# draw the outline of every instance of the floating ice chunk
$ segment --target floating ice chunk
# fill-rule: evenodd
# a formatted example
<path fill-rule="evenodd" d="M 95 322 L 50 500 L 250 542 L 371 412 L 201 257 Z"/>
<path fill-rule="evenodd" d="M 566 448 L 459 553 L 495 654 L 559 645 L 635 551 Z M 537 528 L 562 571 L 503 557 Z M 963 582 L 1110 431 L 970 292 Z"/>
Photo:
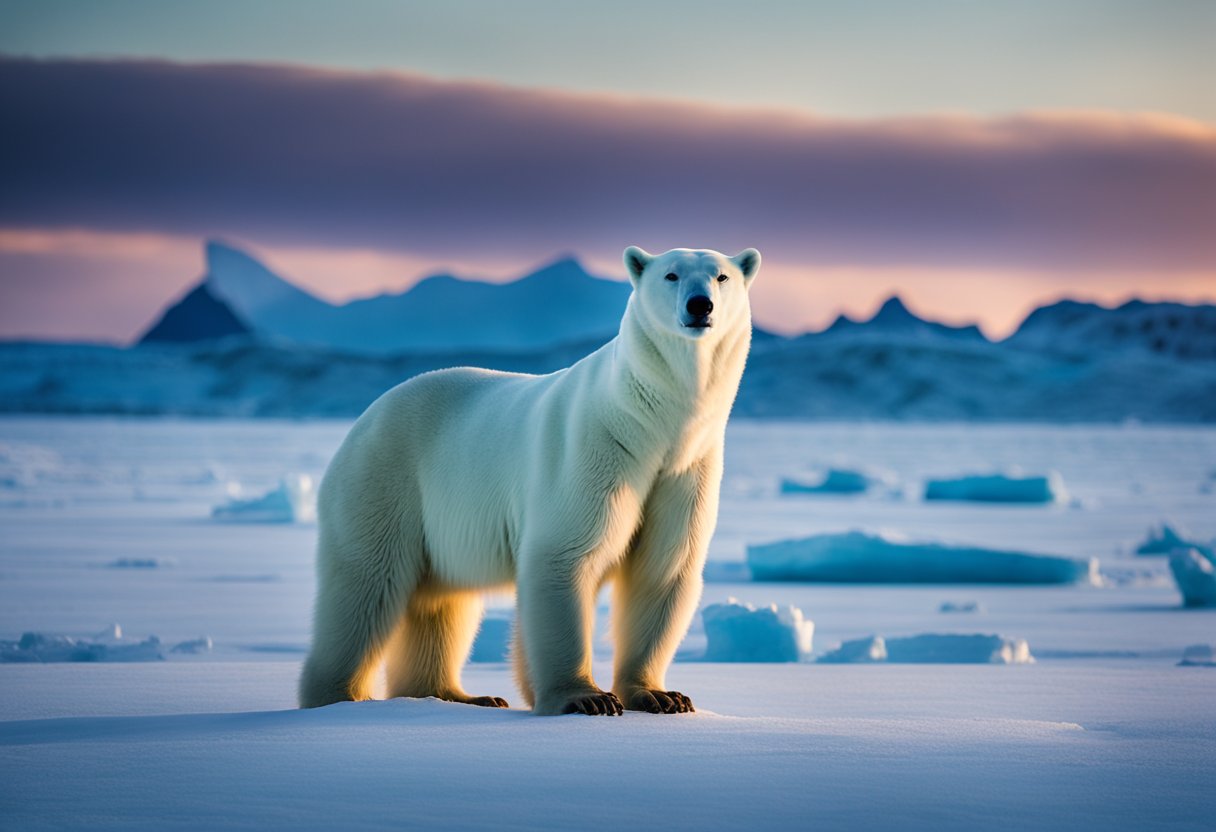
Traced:
<path fill-rule="evenodd" d="M 228 522 L 263 523 L 306 523 L 315 520 L 316 497 L 312 477 L 302 474 L 284 476 L 277 488 L 259 497 L 244 500 L 234 495 L 230 501 L 213 509 L 212 518 Z"/>
<path fill-rule="evenodd" d="M 976 601 L 956 602 L 946 601 L 941 604 L 939 608 L 939 612 L 944 613 L 980 613 L 984 611 L 983 606 Z"/>
<path fill-rule="evenodd" d="M 1183 597 L 1184 607 L 1209 607 L 1216 606 L 1216 567 L 1211 559 L 1195 547 L 1177 550 L 1170 556 L 1169 564 L 1176 583 Z"/>
<path fill-rule="evenodd" d="M 119 558 L 106 564 L 108 568 L 123 569 L 155 569 L 165 565 L 165 562 L 155 558 Z"/>
<path fill-rule="evenodd" d="M 1135 549 L 1136 555 L 1170 555 L 1175 549 L 1196 548 L 1204 555 L 1210 557 L 1212 553 L 1212 547 L 1190 540 L 1185 532 L 1180 532 L 1165 521 L 1150 529 L 1147 536 Z"/>
<path fill-rule="evenodd" d="M 816 480 L 810 482 L 799 480 L 783 478 L 780 483 L 780 494 L 857 494 L 866 492 L 871 484 L 871 478 L 859 471 L 833 468 L 828 470 Z"/>
<path fill-rule="evenodd" d="M 1013 503 L 1040 503 L 1067 502 L 1068 496 L 1062 478 L 1056 471 L 1044 476 L 1025 476 L 1018 474 L 973 475 L 950 479 L 932 479 L 927 481 L 924 499 L 929 500 L 942 500 Z"/>
<path fill-rule="evenodd" d="M 500 616 L 487 616 L 482 622 L 472 649 L 470 657 L 470 662 L 504 662 L 508 660 L 511 635 L 512 620 L 508 617 Z"/>
<path fill-rule="evenodd" d="M 887 653 L 885 641 L 881 636 L 873 636 L 844 642 L 836 649 L 820 657 L 818 661 L 822 663 L 864 663 L 881 662 L 887 660 Z"/>
<path fill-rule="evenodd" d="M 993 664 L 1026 664 L 1034 661 L 1026 641 L 1021 639 L 1010 639 L 995 635 L 973 634 L 923 634 L 909 637 L 890 638 L 874 637 L 845 642 L 836 650 L 822 656 L 818 661 L 828 663 L 886 662 L 891 663 L 970 663 Z"/>
<path fill-rule="evenodd" d="M 804 618 L 800 609 L 792 606 L 778 608 L 776 604 L 760 608 L 730 598 L 727 603 L 709 605 L 702 610 L 702 619 L 707 640 L 705 660 L 715 662 L 795 662 L 806 658 L 812 650 L 814 623 Z"/>
<path fill-rule="evenodd" d="M 31 632 L 24 633 L 19 641 L 0 641 L 0 662 L 38 662 L 47 663 L 70 662 L 129 662 L 158 661 L 163 659 L 160 641 L 156 636 L 151 636 L 141 642 L 121 643 L 121 628 L 114 625 L 101 634 L 98 640 L 78 639 L 62 635 Z"/>
<path fill-rule="evenodd" d="M 1216 651 L 1210 644 L 1196 644 L 1185 647 L 1179 666 L 1193 666 L 1216 667 Z"/>
<path fill-rule="evenodd" d="M 754 580 L 874 583 L 977 583 L 1056 584 L 1098 580 L 1097 561 L 929 542 L 910 542 L 891 534 L 876 535 L 853 531 L 841 534 L 823 534 L 801 539 L 747 546 L 747 561 Z"/>

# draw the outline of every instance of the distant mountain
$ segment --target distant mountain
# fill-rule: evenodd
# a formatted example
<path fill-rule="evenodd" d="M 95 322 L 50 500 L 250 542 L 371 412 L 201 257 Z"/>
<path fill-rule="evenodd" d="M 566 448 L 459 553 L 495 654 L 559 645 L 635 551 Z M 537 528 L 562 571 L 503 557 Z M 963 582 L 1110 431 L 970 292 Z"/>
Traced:
<path fill-rule="evenodd" d="M 529 350 L 589 339 L 605 341 L 615 335 L 631 290 L 627 283 L 590 276 L 574 258 L 563 258 L 510 283 L 490 283 L 440 275 L 424 278 L 407 291 L 333 305 L 291 284 L 245 253 L 216 241 L 206 245 L 207 272 L 200 285 L 210 297 L 221 302 L 259 338 L 372 354 L 469 349 Z M 207 334 L 185 324 L 190 315 L 178 313 L 175 306 L 166 312 L 163 321 L 183 323 L 180 330 L 158 325 L 156 340 L 206 340 Z"/>
<path fill-rule="evenodd" d="M 818 333 L 811 333 L 812 337 L 864 335 L 882 337 L 895 336 L 921 338 L 942 336 L 981 342 L 988 341 L 976 325 L 953 326 L 920 318 L 910 311 L 898 295 L 893 295 L 885 301 L 871 318 L 859 321 L 842 314 L 826 329 Z"/>
<path fill-rule="evenodd" d="M 1216 357 L 1216 306 L 1173 303 L 1150 303 L 1135 299 L 1113 309 L 1087 302 L 1065 300 L 1034 310 L 1006 342 L 1013 346 L 1062 354 L 1085 355 L 1099 349 L 1133 349 L 1188 360 L 1210 360 Z"/>
<path fill-rule="evenodd" d="M 168 308 L 140 339 L 140 343 L 178 343 L 210 340 L 238 335 L 247 335 L 251 330 L 232 310 L 225 302 L 217 298 L 206 282 L 197 285 L 179 301 Z"/>

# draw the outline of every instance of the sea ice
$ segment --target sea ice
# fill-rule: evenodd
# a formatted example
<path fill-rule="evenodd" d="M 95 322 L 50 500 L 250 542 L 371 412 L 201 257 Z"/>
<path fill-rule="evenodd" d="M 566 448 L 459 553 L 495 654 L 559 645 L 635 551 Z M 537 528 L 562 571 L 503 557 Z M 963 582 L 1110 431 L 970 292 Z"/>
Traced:
<path fill-rule="evenodd" d="M 508 660 L 511 635 L 512 620 L 508 617 L 496 616 L 491 615 L 484 618 L 473 645 L 469 661 L 474 662 L 504 662 Z"/>
<path fill-rule="evenodd" d="M 809 481 L 787 478 L 782 478 L 780 482 L 780 494 L 862 494 L 875 485 L 890 484 L 892 480 L 888 475 L 872 474 L 857 470 L 837 468 L 830 468 L 816 479 Z"/>
<path fill-rule="evenodd" d="M 805 659 L 811 652 L 814 627 L 813 621 L 805 619 L 801 610 L 793 605 L 779 608 L 776 604 L 760 608 L 730 598 L 727 603 L 709 605 L 702 610 L 702 617 L 707 643 L 704 659 L 711 662 L 795 662 Z"/>
<path fill-rule="evenodd" d="M 29 632 L 23 634 L 19 641 L 0 641 L 0 663 L 25 662 L 57 663 L 62 662 L 141 662 L 162 660 L 160 640 L 155 636 L 150 636 L 140 643 L 120 643 L 121 629 L 115 624 L 95 640 L 75 638 L 63 635 Z"/>
<path fill-rule="evenodd" d="M 1027 642 L 1021 639 L 1010 639 L 995 635 L 973 634 L 924 634 L 915 636 L 894 638 L 872 637 L 844 642 L 838 649 L 822 656 L 818 661 L 828 663 L 885 662 L 894 663 L 944 663 L 1025 664 L 1033 662 Z"/>
<path fill-rule="evenodd" d="M 1184 607 L 1207 607 L 1216 606 L 1216 566 L 1211 559 L 1195 547 L 1174 550 L 1169 561 L 1170 568 L 1178 587 L 1183 597 Z"/>
<path fill-rule="evenodd" d="M 314 520 L 316 498 L 312 478 L 305 474 L 286 475 L 276 488 L 259 497 L 243 499 L 235 495 L 226 503 L 212 508 L 212 518 L 228 522 L 257 523 L 306 523 Z"/>
<path fill-rule="evenodd" d="M 747 561 L 754 580 L 865 583 L 980 583 L 1055 584 L 1097 580 L 1097 561 L 929 542 L 911 542 L 890 534 L 874 535 L 859 531 L 832 533 L 747 547 Z"/>
<path fill-rule="evenodd" d="M 974 475 L 948 479 L 931 479 L 927 481 L 924 499 L 929 500 L 939 500 L 1014 503 L 1041 503 L 1066 502 L 1068 497 L 1062 478 L 1058 473 L 1052 472 L 1045 476 L 1026 476 L 1015 474 Z"/>
<path fill-rule="evenodd" d="M 1216 667 L 1216 651 L 1211 644 L 1196 644 L 1185 647 L 1179 666 L 1193 666 Z"/>

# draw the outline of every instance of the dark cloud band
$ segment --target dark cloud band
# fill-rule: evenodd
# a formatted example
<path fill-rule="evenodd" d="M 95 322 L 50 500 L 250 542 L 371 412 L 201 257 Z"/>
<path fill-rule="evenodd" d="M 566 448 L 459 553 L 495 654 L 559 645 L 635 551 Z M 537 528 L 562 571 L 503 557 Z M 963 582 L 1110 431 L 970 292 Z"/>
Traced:
<path fill-rule="evenodd" d="M 703 245 L 733 250 L 750 245 L 798 262 L 1022 267 L 1073 270 L 1216 269 L 1216 128 L 1172 117 L 1089 114 L 1030 115 L 997 120 L 957 117 L 859 121 L 825 120 L 802 114 L 523 90 L 392 74 L 343 73 L 277 66 L 3 59 L 0 63 L 0 182 L 0 223 L 12 227 L 74 227 L 262 237 L 272 242 L 363 246 L 452 255 L 472 246 L 540 257 L 558 250 L 601 250 L 631 242 L 646 246 Z"/>

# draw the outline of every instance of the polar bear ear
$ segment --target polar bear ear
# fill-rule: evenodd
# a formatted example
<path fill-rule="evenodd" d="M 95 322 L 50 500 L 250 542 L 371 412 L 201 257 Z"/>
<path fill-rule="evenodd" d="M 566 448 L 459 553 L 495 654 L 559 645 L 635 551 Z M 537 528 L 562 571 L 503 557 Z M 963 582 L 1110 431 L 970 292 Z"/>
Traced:
<path fill-rule="evenodd" d="M 647 266 L 654 260 L 654 256 L 637 246 L 629 246 L 624 250 L 623 260 L 631 281 L 636 284 Z"/>
<path fill-rule="evenodd" d="M 761 261 L 761 256 L 758 250 L 752 248 L 748 248 L 731 258 L 731 260 L 740 270 L 746 284 L 749 284 L 758 271 Z"/>

